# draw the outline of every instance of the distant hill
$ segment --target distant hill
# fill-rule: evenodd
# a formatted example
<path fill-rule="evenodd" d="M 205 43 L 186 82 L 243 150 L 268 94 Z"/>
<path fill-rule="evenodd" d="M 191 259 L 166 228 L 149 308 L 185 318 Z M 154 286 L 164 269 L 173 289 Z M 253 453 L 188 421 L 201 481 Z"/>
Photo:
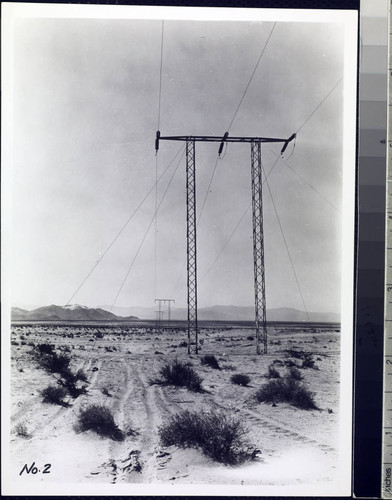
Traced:
<path fill-rule="evenodd" d="M 198 319 L 208 321 L 253 321 L 255 318 L 254 306 L 228 306 L 216 305 L 211 307 L 198 309 Z M 306 312 L 291 308 L 273 308 L 267 310 L 267 321 L 300 322 L 308 322 L 308 317 Z M 143 307 L 116 307 L 112 310 L 119 316 L 132 315 L 136 315 L 141 319 L 155 319 L 157 307 L 153 308 Z M 336 313 L 309 312 L 309 318 L 311 322 L 324 322 L 329 323 L 333 322 L 340 323 L 340 315 Z M 187 308 L 177 308 L 171 307 L 171 319 L 176 320 L 187 320 Z M 163 320 L 167 320 L 167 307 L 166 305 L 161 307 L 164 313 Z M 106 310 L 111 308 L 108 306 L 101 306 L 101 308 Z"/>
<path fill-rule="evenodd" d="M 118 316 L 106 310 L 99 308 L 90 308 L 78 305 L 61 306 L 53 305 L 42 307 L 29 311 L 15 307 L 11 308 L 11 320 L 14 321 L 95 321 L 129 321 L 138 320 L 139 318 L 132 316 Z"/>

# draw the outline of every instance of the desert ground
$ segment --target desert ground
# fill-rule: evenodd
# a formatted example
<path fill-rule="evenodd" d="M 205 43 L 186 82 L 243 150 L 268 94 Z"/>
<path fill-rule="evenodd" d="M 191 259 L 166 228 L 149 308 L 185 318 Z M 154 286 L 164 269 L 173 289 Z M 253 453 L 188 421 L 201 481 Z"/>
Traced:
<path fill-rule="evenodd" d="M 53 483 L 107 483 L 260 485 L 287 486 L 302 484 L 327 484 L 334 481 L 338 469 L 340 402 L 340 330 L 338 325 L 314 325 L 276 324 L 268 327 L 268 354 L 256 356 L 254 331 L 240 326 L 203 326 L 200 332 L 201 350 L 198 355 L 188 355 L 186 346 L 187 334 L 183 326 L 160 331 L 152 326 L 132 325 L 101 325 L 13 324 L 11 334 L 11 408 L 10 481 Z M 165 446 L 160 442 L 159 428 L 183 410 L 199 411 L 214 409 L 237 417 L 248 430 L 246 441 L 259 452 L 254 460 L 238 465 L 225 465 L 205 456 L 200 449 Z M 53 343 L 56 352 L 70 356 L 72 370 L 82 369 L 87 377 L 87 392 L 76 398 L 67 397 L 64 405 L 44 403 L 41 392 L 47 385 L 56 385 L 56 374 L 49 373 L 40 367 L 33 355 L 38 344 Z M 298 365 L 305 385 L 314 396 L 317 409 L 300 409 L 288 403 L 259 403 L 254 396 L 257 390 L 269 381 L 268 372 L 270 364 L 284 377 L 290 363 Z M 124 431 L 125 439 L 119 442 L 91 431 L 81 432 L 77 425 L 80 412 L 91 404 L 100 404 L 110 408 L 118 427 Z M 192 392 L 186 388 L 150 382 L 159 379 L 161 367 L 176 359 L 190 364 L 203 380 L 204 392 Z M 311 352 L 315 365 L 304 369 L 299 359 L 290 355 L 295 350 Z M 235 385 L 230 378 L 235 373 L 248 375 L 251 380 L 248 386 Z M 214 369 L 200 361 L 207 354 L 215 355 L 221 369 Z M 29 468 L 34 461 L 36 474 L 21 471 L 26 463 Z M 27 435 L 20 435 L 20 425 Z"/>

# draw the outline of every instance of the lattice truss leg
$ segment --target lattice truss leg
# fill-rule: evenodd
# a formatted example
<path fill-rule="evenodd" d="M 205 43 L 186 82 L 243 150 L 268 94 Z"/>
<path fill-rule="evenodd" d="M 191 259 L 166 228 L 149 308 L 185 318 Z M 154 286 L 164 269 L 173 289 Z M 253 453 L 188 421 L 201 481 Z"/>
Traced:
<path fill-rule="evenodd" d="M 257 354 L 267 353 L 266 305 L 265 288 L 264 246 L 263 225 L 262 187 L 261 141 L 251 141 L 251 169 L 252 191 L 253 234 L 254 279 L 255 297 L 255 314 Z"/>
<path fill-rule="evenodd" d="M 186 140 L 186 179 L 187 201 L 187 277 L 188 299 L 188 353 L 198 353 L 199 349 L 198 342 L 197 303 L 197 260 L 196 237 L 196 190 L 195 167 L 195 141 L 191 140 Z"/>

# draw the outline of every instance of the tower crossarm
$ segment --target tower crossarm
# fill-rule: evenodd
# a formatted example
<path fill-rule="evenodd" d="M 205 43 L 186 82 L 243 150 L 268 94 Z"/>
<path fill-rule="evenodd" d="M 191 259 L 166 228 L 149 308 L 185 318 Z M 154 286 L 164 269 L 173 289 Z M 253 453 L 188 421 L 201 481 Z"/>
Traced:
<path fill-rule="evenodd" d="M 220 142 L 224 139 L 224 142 L 228 142 L 241 143 L 241 142 L 248 143 L 255 142 L 284 143 L 289 142 L 292 138 L 282 138 L 260 137 L 241 137 L 229 136 L 223 139 L 223 136 L 159 136 L 159 140 L 180 141 L 212 142 Z"/>
<path fill-rule="evenodd" d="M 183 135 L 179 136 L 161 136 L 159 129 L 156 134 L 155 145 L 156 153 L 159 149 L 159 140 L 178 141 L 183 141 L 188 143 L 203 142 L 220 142 L 219 155 L 222 153 L 223 145 L 228 142 L 235 143 L 283 143 L 281 153 L 282 155 L 288 145 L 296 136 L 296 134 L 292 134 L 289 138 L 258 137 L 250 137 L 242 136 L 244 137 L 229 136 L 228 131 L 222 136 L 187 136 Z"/>

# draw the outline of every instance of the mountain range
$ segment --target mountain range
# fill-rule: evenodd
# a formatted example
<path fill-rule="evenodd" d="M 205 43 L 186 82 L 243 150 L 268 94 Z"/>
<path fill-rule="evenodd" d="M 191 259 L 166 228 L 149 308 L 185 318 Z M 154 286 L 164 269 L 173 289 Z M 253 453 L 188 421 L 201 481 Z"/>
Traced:
<path fill-rule="evenodd" d="M 157 316 L 156 312 L 157 308 L 139 307 L 115 307 L 111 313 L 109 305 L 96 308 L 90 308 L 85 306 L 75 305 L 61 306 L 51 305 L 34 309 L 30 311 L 16 307 L 11 309 L 11 321 L 109 321 L 113 322 L 143 320 L 154 320 Z M 216 305 L 211 307 L 198 309 L 198 319 L 202 321 L 254 321 L 254 306 L 228 306 Z M 267 310 L 267 321 L 295 322 L 308 322 L 308 313 L 292 308 L 276 308 Z M 309 312 L 309 318 L 311 322 L 320 323 L 340 322 L 340 315 L 336 313 L 327 313 Z M 170 319 L 175 320 L 187 320 L 187 308 L 171 308 Z M 162 308 L 162 321 L 168 321 L 168 314 L 167 306 Z"/>
<path fill-rule="evenodd" d="M 128 321 L 137 320 L 140 319 L 134 316 L 120 317 L 106 310 L 99 308 L 90 308 L 78 305 L 71 305 L 65 306 L 49 305 L 51 306 L 40 307 L 30 311 L 15 307 L 11 308 L 11 321 L 29 321 L 87 321 Z"/>
<path fill-rule="evenodd" d="M 255 317 L 254 306 L 215 305 L 210 307 L 198 308 L 198 319 L 208 321 L 254 321 Z M 340 314 L 331 312 L 309 312 L 309 320 L 306 312 L 292 308 L 283 307 L 279 308 L 272 308 L 267 310 L 267 321 L 297 322 L 310 322 L 340 323 Z M 155 319 L 157 316 L 158 304 L 154 307 L 114 307 L 113 312 L 119 316 L 134 315 L 141 319 Z M 170 313 L 171 320 L 187 320 L 187 308 L 176 308 L 172 307 Z M 162 306 L 163 318 L 164 322 L 168 320 L 168 309 L 166 304 Z M 108 310 L 109 306 L 102 305 L 102 309 Z"/>

